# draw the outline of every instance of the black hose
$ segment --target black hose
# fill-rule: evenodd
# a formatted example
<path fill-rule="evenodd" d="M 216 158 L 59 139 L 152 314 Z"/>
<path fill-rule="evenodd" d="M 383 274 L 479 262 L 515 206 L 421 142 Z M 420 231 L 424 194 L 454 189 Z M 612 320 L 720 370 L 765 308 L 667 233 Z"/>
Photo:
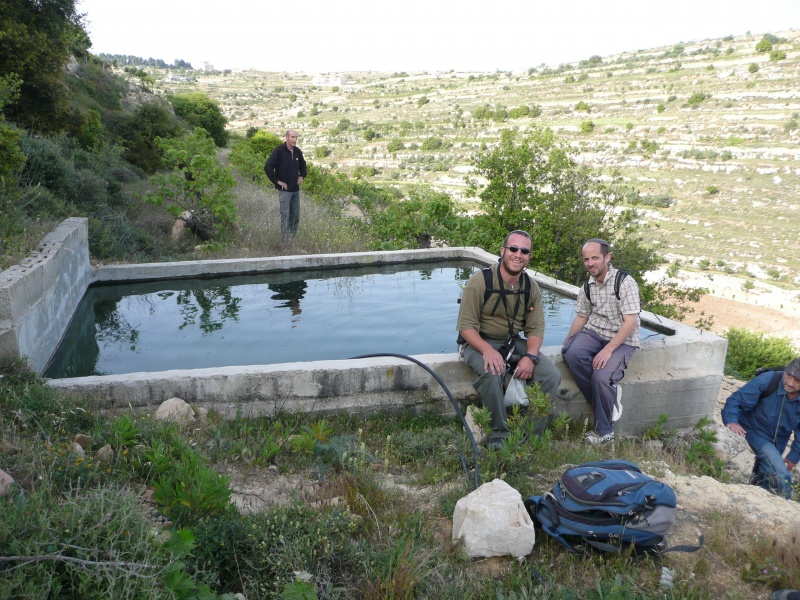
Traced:
<path fill-rule="evenodd" d="M 432 369 L 420 361 L 410 356 L 396 353 L 376 353 L 352 357 L 354 359 L 358 359 L 378 357 L 392 357 L 407 360 L 420 366 L 430 374 L 442 388 L 446 394 L 460 419 L 472 447 L 474 455 L 474 487 L 470 488 L 473 490 L 478 488 L 480 479 L 479 474 L 479 451 L 473 435 L 459 406 L 452 394 L 443 381 Z M 462 465 L 469 481 L 468 470 L 462 454 Z"/>

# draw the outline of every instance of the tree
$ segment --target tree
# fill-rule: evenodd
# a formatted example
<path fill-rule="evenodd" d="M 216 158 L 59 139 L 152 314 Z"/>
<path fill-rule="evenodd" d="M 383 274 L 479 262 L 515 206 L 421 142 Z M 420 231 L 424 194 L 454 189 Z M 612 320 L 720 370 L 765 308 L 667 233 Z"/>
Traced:
<path fill-rule="evenodd" d="M 150 175 L 162 168 L 162 152 L 156 139 L 176 137 L 183 130 L 178 121 L 171 113 L 163 101 L 154 101 L 142 104 L 136 108 L 135 112 L 120 125 L 119 134 L 124 141 L 125 153 L 124 158 Z"/>
<path fill-rule="evenodd" d="M 181 139 L 159 139 L 158 144 L 164 154 L 163 163 L 173 171 L 166 175 L 158 174 L 152 179 L 158 189 L 145 197 L 147 201 L 158 206 L 164 206 L 169 213 L 177 218 L 188 212 L 185 218 L 190 229 L 202 240 L 208 240 L 225 228 L 234 224 L 236 219 L 236 208 L 232 191 L 236 184 L 229 168 L 224 167 L 216 157 L 215 142 L 203 128 L 197 127 L 191 134 Z"/>
<path fill-rule="evenodd" d="M 168 97 L 177 115 L 181 117 L 194 127 L 200 127 L 206 130 L 219 148 L 227 146 L 229 134 L 225 127 L 228 121 L 223 115 L 217 103 L 204 94 L 197 92 L 189 92 Z"/>
<path fill-rule="evenodd" d="M 518 228 L 528 230 L 533 239 L 531 266 L 577 285 L 585 278 L 580 252 L 581 244 L 593 237 L 601 237 L 611 242 L 620 265 L 638 275 L 653 268 L 659 262 L 655 251 L 644 243 L 644 231 L 638 223 L 638 213 L 632 209 L 620 209 L 626 190 L 617 177 L 611 183 L 603 181 L 600 175 L 577 163 L 569 146 L 558 143 L 552 129 L 532 128 L 519 139 L 515 131 L 503 130 L 498 146 L 475 155 L 473 162 L 477 173 L 489 183 L 481 190 L 472 182 L 471 192 L 480 198 L 485 215 L 476 219 L 470 243 L 478 243 L 487 248 L 497 248 L 507 233 Z"/>
<path fill-rule="evenodd" d="M 0 77 L 17 77 L 21 83 L 17 99 L 5 106 L 5 114 L 13 121 L 21 125 L 38 131 L 53 132 L 61 131 L 68 122 L 70 94 L 63 77 L 63 70 L 71 54 L 83 55 L 90 44 L 81 23 L 81 16 L 77 13 L 74 0 L 4 0 L 0 5 Z"/>
<path fill-rule="evenodd" d="M 765 53 L 773 51 L 773 43 L 766 39 L 762 39 L 755 45 L 755 50 L 760 53 Z"/>

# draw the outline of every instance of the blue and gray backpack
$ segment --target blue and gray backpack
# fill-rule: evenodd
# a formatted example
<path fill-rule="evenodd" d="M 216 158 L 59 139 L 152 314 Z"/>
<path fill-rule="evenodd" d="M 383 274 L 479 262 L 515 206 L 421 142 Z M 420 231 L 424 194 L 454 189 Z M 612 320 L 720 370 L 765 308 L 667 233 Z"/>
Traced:
<path fill-rule="evenodd" d="M 684 546 L 667 548 L 665 535 L 675 521 L 676 496 L 671 487 L 642 473 L 638 466 L 626 460 L 608 460 L 588 463 L 568 469 L 550 491 L 543 496 L 531 496 L 524 503 L 536 526 L 573 552 L 578 552 L 575 544 L 584 542 L 599 550 L 617 552 L 630 547 L 634 553 L 650 553 L 661 554 L 667 551 L 693 551 L 702 546 Z"/>

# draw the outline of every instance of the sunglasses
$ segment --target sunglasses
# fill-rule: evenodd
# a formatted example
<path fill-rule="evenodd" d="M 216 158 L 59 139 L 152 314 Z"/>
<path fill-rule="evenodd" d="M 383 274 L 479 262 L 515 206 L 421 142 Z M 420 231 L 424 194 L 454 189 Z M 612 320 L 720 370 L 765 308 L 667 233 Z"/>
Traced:
<path fill-rule="evenodd" d="M 531 252 L 531 250 L 527 248 L 522 248 L 515 246 L 505 246 L 503 247 L 512 253 L 516 253 L 519 252 L 523 255 L 528 256 Z"/>

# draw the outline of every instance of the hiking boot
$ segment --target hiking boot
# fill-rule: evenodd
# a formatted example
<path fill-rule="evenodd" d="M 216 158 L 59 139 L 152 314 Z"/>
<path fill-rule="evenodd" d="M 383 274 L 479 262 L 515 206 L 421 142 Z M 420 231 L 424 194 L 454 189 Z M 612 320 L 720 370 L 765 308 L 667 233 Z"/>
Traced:
<path fill-rule="evenodd" d="M 612 408 L 611 423 L 618 421 L 621 416 L 623 412 L 623 406 L 621 401 L 622 395 L 622 391 L 621 387 L 619 384 L 615 385 L 616 394 L 615 403 Z"/>
<path fill-rule="evenodd" d="M 614 442 L 615 436 L 613 431 L 609 433 L 604 435 L 600 435 L 592 431 L 585 435 L 585 442 L 594 445 L 601 445 Z"/>
<path fill-rule="evenodd" d="M 800 591 L 794 590 L 789 590 L 785 589 L 774 592 L 771 596 L 769 600 L 800 600 Z"/>

